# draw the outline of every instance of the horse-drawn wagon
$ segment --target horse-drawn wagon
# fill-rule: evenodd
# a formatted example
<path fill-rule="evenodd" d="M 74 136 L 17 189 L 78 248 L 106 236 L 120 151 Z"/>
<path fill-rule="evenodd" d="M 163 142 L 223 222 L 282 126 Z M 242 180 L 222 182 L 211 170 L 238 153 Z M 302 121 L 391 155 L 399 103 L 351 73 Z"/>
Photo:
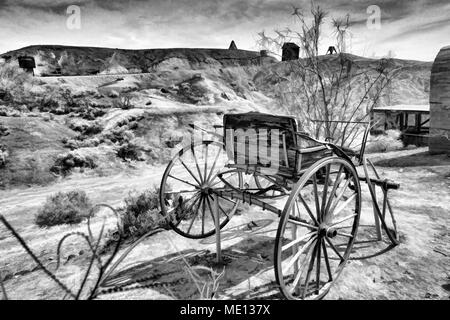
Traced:
<path fill-rule="evenodd" d="M 398 184 L 381 178 L 374 166 L 364 155 L 370 124 L 365 122 L 366 128 L 363 134 L 360 149 L 355 151 L 328 141 L 320 141 L 301 131 L 296 118 L 257 113 L 225 114 L 223 124 L 223 135 L 194 126 L 211 137 L 187 144 L 170 162 L 163 176 L 160 190 L 161 212 L 175 216 L 170 226 L 179 234 L 188 238 L 199 239 L 211 236 L 226 225 L 243 202 L 255 205 L 278 215 L 279 222 L 275 240 L 274 261 L 275 277 L 282 293 L 287 299 L 319 299 L 325 296 L 342 271 L 350 256 L 356 240 L 361 215 L 362 199 L 361 182 L 366 182 L 372 200 L 378 237 L 382 228 L 393 246 L 398 245 L 398 235 L 391 205 L 388 199 L 388 190 L 400 188 Z M 381 202 L 377 197 L 376 187 L 382 190 Z M 389 227 L 386 222 L 389 217 Z"/>

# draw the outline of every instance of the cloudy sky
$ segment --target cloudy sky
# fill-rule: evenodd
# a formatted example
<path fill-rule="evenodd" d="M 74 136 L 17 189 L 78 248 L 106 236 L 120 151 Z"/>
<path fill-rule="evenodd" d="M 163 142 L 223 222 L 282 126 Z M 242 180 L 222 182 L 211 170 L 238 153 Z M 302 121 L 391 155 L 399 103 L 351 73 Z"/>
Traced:
<path fill-rule="evenodd" d="M 292 15 L 293 7 L 298 7 L 306 11 L 310 8 L 310 0 L 107 0 L 0 0 L 0 53 L 30 45 L 41 44 L 55 44 L 138 49 L 143 48 L 197 47 L 206 48 L 227 48 L 233 38 L 239 49 L 257 50 L 256 42 L 259 33 L 264 30 L 266 35 L 274 35 L 273 30 L 289 28 L 295 29 L 295 19 Z M 351 53 L 367 56 L 386 56 L 390 50 L 396 57 L 429 61 L 433 60 L 440 48 L 450 44 L 450 0 L 316 0 L 315 3 L 320 5 L 329 12 L 329 19 L 342 16 L 349 13 L 354 23 L 351 30 Z M 77 5 L 81 10 L 81 29 L 71 29 L 66 26 L 69 15 L 66 9 L 71 5 Z M 367 21 L 371 14 L 366 11 L 370 5 L 377 5 L 381 10 L 381 24 L 379 29 L 367 28 Z M 323 51 L 333 42 L 330 28 L 324 27 Z"/>

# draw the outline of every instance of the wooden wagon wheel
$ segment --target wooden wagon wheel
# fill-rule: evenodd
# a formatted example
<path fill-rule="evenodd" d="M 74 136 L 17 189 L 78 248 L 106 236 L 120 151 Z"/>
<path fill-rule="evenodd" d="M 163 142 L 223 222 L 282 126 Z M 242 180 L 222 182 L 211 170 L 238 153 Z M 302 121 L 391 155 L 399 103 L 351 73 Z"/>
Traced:
<path fill-rule="evenodd" d="M 308 169 L 294 187 L 282 213 L 277 233 L 275 248 L 275 275 L 283 295 L 289 299 L 320 299 L 325 296 L 342 271 L 350 255 L 357 233 L 361 209 L 361 190 L 357 174 L 353 166 L 347 160 L 337 157 L 329 157 L 318 161 Z"/>
<path fill-rule="evenodd" d="M 197 239 L 209 237 L 215 233 L 215 228 L 213 208 L 213 190 L 223 188 L 224 184 L 216 175 L 229 161 L 223 144 L 215 141 L 203 141 L 186 147 L 174 157 L 165 170 L 160 187 L 160 198 L 161 210 L 164 215 L 171 214 L 173 218 L 170 224 L 174 231 L 187 238 Z M 219 197 L 219 205 L 220 225 L 221 229 L 228 223 L 240 204 L 238 200 Z M 237 187 L 242 187 L 242 175 L 236 171 L 223 178 Z"/>

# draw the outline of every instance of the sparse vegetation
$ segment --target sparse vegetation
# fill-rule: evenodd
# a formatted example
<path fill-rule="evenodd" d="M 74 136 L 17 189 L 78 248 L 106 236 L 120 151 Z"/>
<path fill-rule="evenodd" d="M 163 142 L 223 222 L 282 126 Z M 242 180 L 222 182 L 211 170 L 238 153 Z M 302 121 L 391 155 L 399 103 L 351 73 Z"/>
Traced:
<path fill-rule="evenodd" d="M 99 146 L 103 141 L 104 143 L 103 139 L 95 137 L 91 138 L 87 138 L 87 137 L 83 135 L 79 135 L 74 139 L 68 139 L 66 138 L 62 140 L 62 142 L 67 149 L 74 150 L 80 148 L 86 148 L 95 147 Z"/>
<path fill-rule="evenodd" d="M 77 151 L 73 151 L 66 154 L 62 154 L 57 157 L 55 164 L 51 167 L 50 171 L 56 173 L 56 174 L 67 175 L 72 169 L 77 168 L 85 169 L 86 168 L 93 169 L 97 167 L 97 165 L 92 157 L 75 152 Z"/>
<path fill-rule="evenodd" d="M 116 152 L 117 152 L 117 156 L 123 160 L 142 161 L 144 160 L 142 156 L 142 147 L 138 142 L 138 140 L 134 139 L 131 141 L 124 142 L 124 143 L 117 147 Z"/>
<path fill-rule="evenodd" d="M 88 216 L 92 206 L 91 202 L 85 192 L 80 190 L 75 190 L 68 192 L 60 192 L 49 197 L 44 205 L 40 210 L 36 217 L 35 222 L 39 227 L 50 227 L 63 224 L 75 224 L 79 223 Z"/>
<path fill-rule="evenodd" d="M 372 153 L 392 151 L 401 149 L 405 146 L 401 140 L 401 132 L 397 130 L 388 130 L 383 134 L 374 136 L 370 136 L 367 143 L 366 150 L 367 153 Z"/>
<path fill-rule="evenodd" d="M 29 74 L 20 69 L 18 65 L 11 63 L 6 63 L 0 66 L 0 88 L 2 88 L 1 96 L 1 100 L 11 105 L 22 105 L 31 98 L 30 93 L 30 89 L 34 83 L 38 82 Z"/>
<path fill-rule="evenodd" d="M 0 145 L 0 169 L 4 167 L 6 164 L 9 156 L 9 152 L 8 151 L 4 146 Z"/>
<path fill-rule="evenodd" d="M 9 135 L 10 132 L 9 132 L 8 128 L 1 123 L 0 124 L 0 137 L 3 137 Z"/>
<path fill-rule="evenodd" d="M 75 131 L 80 133 L 81 135 L 88 136 L 97 134 L 102 132 L 103 128 L 101 124 L 97 121 L 92 121 L 76 119 L 71 119 L 68 123 L 69 128 L 70 128 Z"/>
<path fill-rule="evenodd" d="M 312 5 L 309 18 L 298 8 L 293 14 L 298 24 L 297 30 L 276 30 L 277 38 L 272 38 L 262 33 L 259 43 L 262 48 L 274 52 L 278 52 L 286 42 L 295 42 L 299 47 L 302 58 L 287 62 L 284 70 L 273 75 L 279 82 L 274 84 L 280 108 L 302 120 L 303 130 L 320 139 L 329 139 L 338 145 L 355 148 L 360 145 L 358 138 L 364 129 L 360 122 L 368 121 L 371 111 L 380 102 L 384 90 L 392 80 L 391 61 L 387 59 L 383 59 L 375 63 L 362 66 L 346 51 L 349 31 L 351 21 L 348 15 L 343 18 L 332 19 L 332 25 L 337 43 L 334 46 L 339 50 L 338 54 L 329 56 L 322 56 L 319 51 L 321 38 L 328 13 L 319 6 Z"/>
<path fill-rule="evenodd" d="M 125 239 L 130 238 L 135 239 L 153 230 L 160 228 L 167 228 L 169 222 L 172 217 L 166 217 L 161 214 L 159 206 L 159 190 L 154 187 L 153 189 L 147 190 L 141 193 L 135 191 L 130 193 L 124 200 L 125 206 L 119 210 L 123 228 L 123 235 Z"/>
<path fill-rule="evenodd" d="M 114 99 L 113 104 L 113 105 L 115 108 L 119 108 L 125 110 L 129 110 L 134 108 L 134 106 L 131 101 L 132 97 L 129 93 L 120 93 L 118 97 Z"/>

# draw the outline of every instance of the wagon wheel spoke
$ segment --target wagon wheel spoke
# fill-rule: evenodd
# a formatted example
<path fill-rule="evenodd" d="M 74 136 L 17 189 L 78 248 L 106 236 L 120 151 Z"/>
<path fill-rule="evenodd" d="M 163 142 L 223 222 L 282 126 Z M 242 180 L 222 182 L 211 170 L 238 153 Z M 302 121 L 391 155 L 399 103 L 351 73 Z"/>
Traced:
<path fill-rule="evenodd" d="M 315 236 L 308 240 L 305 244 L 302 248 L 302 249 L 297 252 L 291 259 L 285 267 L 285 269 L 283 269 L 283 273 L 287 273 L 298 259 L 299 259 L 301 255 L 313 245 L 317 239 L 317 236 Z"/>
<path fill-rule="evenodd" d="M 310 232 L 303 236 L 294 240 L 295 241 L 290 242 L 284 246 L 282 247 L 282 251 L 284 251 L 301 242 L 309 238 L 315 234 L 317 234 L 317 232 Z"/>
<path fill-rule="evenodd" d="M 189 207 L 184 210 L 182 216 L 178 217 L 177 225 L 179 225 L 186 215 L 190 213 L 191 212 L 193 207 L 195 204 L 200 198 L 197 193 L 192 199 L 194 199 L 190 205 L 189 206 Z M 171 211 L 177 210 L 176 209 L 176 207 L 174 207 Z"/>
<path fill-rule="evenodd" d="M 317 245 L 317 257 L 316 276 L 316 294 L 320 293 L 319 292 L 320 286 L 320 276 L 321 258 L 321 247 L 323 239 L 319 239 Z"/>
<path fill-rule="evenodd" d="M 343 236 L 349 238 L 353 238 L 353 235 L 347 233 L 339 232 L 338 230 L 337 235 Z"/>
<path fill-rule="evenodd" d="M 180 162 L 183 166 L 194 179 L 198 184 L 198 185 L 202 185 L 202 184 L 194 174 L 184 162 L 184 161 L 180 159 L 182 158 L 179 159 Z"/>
<path fill-rule="evenodd" d="M 305 201 L 301 195 L 300 194 L 298 198 L 300 199 L 308 214 L 314 223 L 315 225 L 319 225 L 318 221 L 317 220 L 314 216 L 311 210 L 308 205 Z M 297 201 L 296 202 L 297 204 Z"/>
<path fill-rule="evenodd" d="M 331 215 L 334 211 L 340 200 L 343 196 L 348 187 L 348 186 L 350 183 L 350 179 L 348 179 L 344 185 L 341 191 L 340 191 L 338 195 L 334 200 L 334 202 L 329 210 L 329 212 Z"/>
<path fill-rule="evenodd" d="M 193 146 L 191 146 L 191 148 L 192 152 L 196 167 L 197 171 L 199 175 L 199 177 L 201 181 L 200 185 L 201 184 L 203 184 L 204 180 L 202 175 L 201 172 L 197 157 L 194 149 L 196 148 Z"/>
<path fill-rule="evenodd" d="M 318 219 L 316 220 L 320 221 L 320 210 L 319 197 L 317 183 L 316 173 L 314 173 L 313 178 L 314 195 L 316 208 L 317 217 Z"/>
<path fill-rule="evenodd" d="M 298 205 L 298 201 L 295 201 L 295 209 L 297 209 L 298 217 L 300 220 L 301 218 L 301 213 L 300 209 Z M 293 211 L 295 211 L 294 209 L 293 207 Z M 295 214 L 294 215 L 295 217 Z"/>
<path fill-rule="evenodd" d="M 325 262 L 329 279 L 329 281 L 331 281 L 333 280 L 333 276 L 332 276 L 330 264 L 326 247 L 325 243 L 326 242 L 322 240 L 322 246 L 324 257 Z"/>
<path fill-rule="evenodd" d="M 229 217 L 225 210 L 224 210 L 220 204 L 219 202 L 219 209 L 223 212 L 225 216 L 229 219 Z"/>
<path fill-rule="evenodd" d="M 327 215 L 330 209 L 332 202 L 334 196 L 338 187 L 342 181 L 342 180 L 344 177 L 341 178 L 342 172 L 344 167 L 341 165 L 337 174 L 335 182 L 333 186 L 333 188 L 330 194 L 330 198 L 328 200 L 324 213 L 324 215 Z"/>
<path fill-rule="evenodd" d="M 204 146 L 205 151 L 204 162 L 205 160 L 204 167 L 204 172 L 203 176 L 204 178 L 204 182 L 205 182 L 209 181 L 207 179 L 207 174 L 208 158 L 208 151 L 209 149 L 207 145 L 206 146 L 205 148 Z"/>
<path fill-rule="evenodd" d="M 348 204 L 352 202 L 353 200 L 357 195 L 357 193 L 353 193 L 353 194 L 349 196 L 347 200 L 339 206 L 336 210 L 331 213 L 335 215 L 333 216 L 336 216 L 343 210 L 348 206 Z"/>
<path fill-rule="evenodd" d="M 304 299 L 309 286 L 309 280 L 313 269 L 316 256 L 317 248 L 317 244 L 315 244 L 310 262 L 308 267 L 307 276 L 306 276 L 304 288 L 303 287 L 302 299 Z"/>
<path fill-rule="evenodd" d="M 334 222 L 329 226 L 332 227 L 333 227 L 342 223 L 356 217 L 357 215 L 355 214 L 351 214 L 353 215 L 350 215 L 338 220 L 339 221 Z"/>
<path fill-rule="evenodd" d="M 188 229 L 187 232 L 189 234 L 195 221 L 199 214 L 199 209 L 201 204 L 203 200 L 203 197 L 199 197 L 200 201 L 197 207 L 197 209 L 191 221 Z"/>
<path fill-rule="evenodd" d="M 344 261 L 345 260 L 341 254 L 335 246 L 327 236 L 325 236 L 325 239 L 326 241 L 332 249 L 341 260 L 342 261 Z"/>
<path fill-rule="evenodd" d="M 327 197 L 328 187 L 330 172 L 330 164 L 326 166 L 326 174 L 324 182 L 324 186 L 322 192 L 322 200 L 320 214 L 318 212 L 319 216 L 319 221 L 320 223 L 323 219 L 325 213 L 325 209 L 327 202 Z"/>
<path fill-rule="evenodd" d="M 171 175 L 170 173 L 168 176 L 169 177 L 176 180 L 191 186 L 197 189 L 199 189 L 199 187 L 189 182 L 184 180 Z"/>
<path fill-rule="evenodd" d="M 316 226 L 311 225 L 307 223 L 299 221 L 293 219 L 289 219 L 288 222 L 293 224 L 305 227 L 310 229 L 317 230 L 318 230 L 318 227 Z"/>
<path fill-rule="evenodd" d="M 295 278 L 293 282 L 291 292 L 295 292 L 296 290 L 302 275 L 305 269 L 306 268 L 302 268 L 298 270 L 296 275 L 295 276 L 294 274 Z M 313 243 L 312 242 L 309 246 L 308 250 L 305 255 L 302 259 L 300 265 L 304 265 L 304 264 L 308 259 L 310 256 L 311 248 Z"/>
<path fill-rule="evenodd" d="M 218 159 L 220 155 L 222 150 L 220 148 L 217 153 L 214 161 L 212 166 L 206 179 L 207 182 L 209 183 L 213 172 L 216 166 L 217 162 Z"/>
<path fill-rule="evenodd" d="M 201 195 L 196 201 L 197 203 L 197 200 L 201 200 L 198 203 L 197 209 L 192 217 L 190 224 L 189 222 L 189 226 L 187 232 L 187 233 L 191 232 L 192 227 L 194 224 L 195 219 L 197 219 L 198 214 L 198 210 L 200 207 L 200 206 L 202 200 Z M 193 209 L 195 205 L 192 205 L 192 209 L 191 210 Z"/>
<path fill-rule="evenodd" d="M 198 190 L 179 190 L 177 191 L 168 191 L 164 192 L 164 194 L 169 195 L 178 194 L 187 193 L 198 192 Z"/>

